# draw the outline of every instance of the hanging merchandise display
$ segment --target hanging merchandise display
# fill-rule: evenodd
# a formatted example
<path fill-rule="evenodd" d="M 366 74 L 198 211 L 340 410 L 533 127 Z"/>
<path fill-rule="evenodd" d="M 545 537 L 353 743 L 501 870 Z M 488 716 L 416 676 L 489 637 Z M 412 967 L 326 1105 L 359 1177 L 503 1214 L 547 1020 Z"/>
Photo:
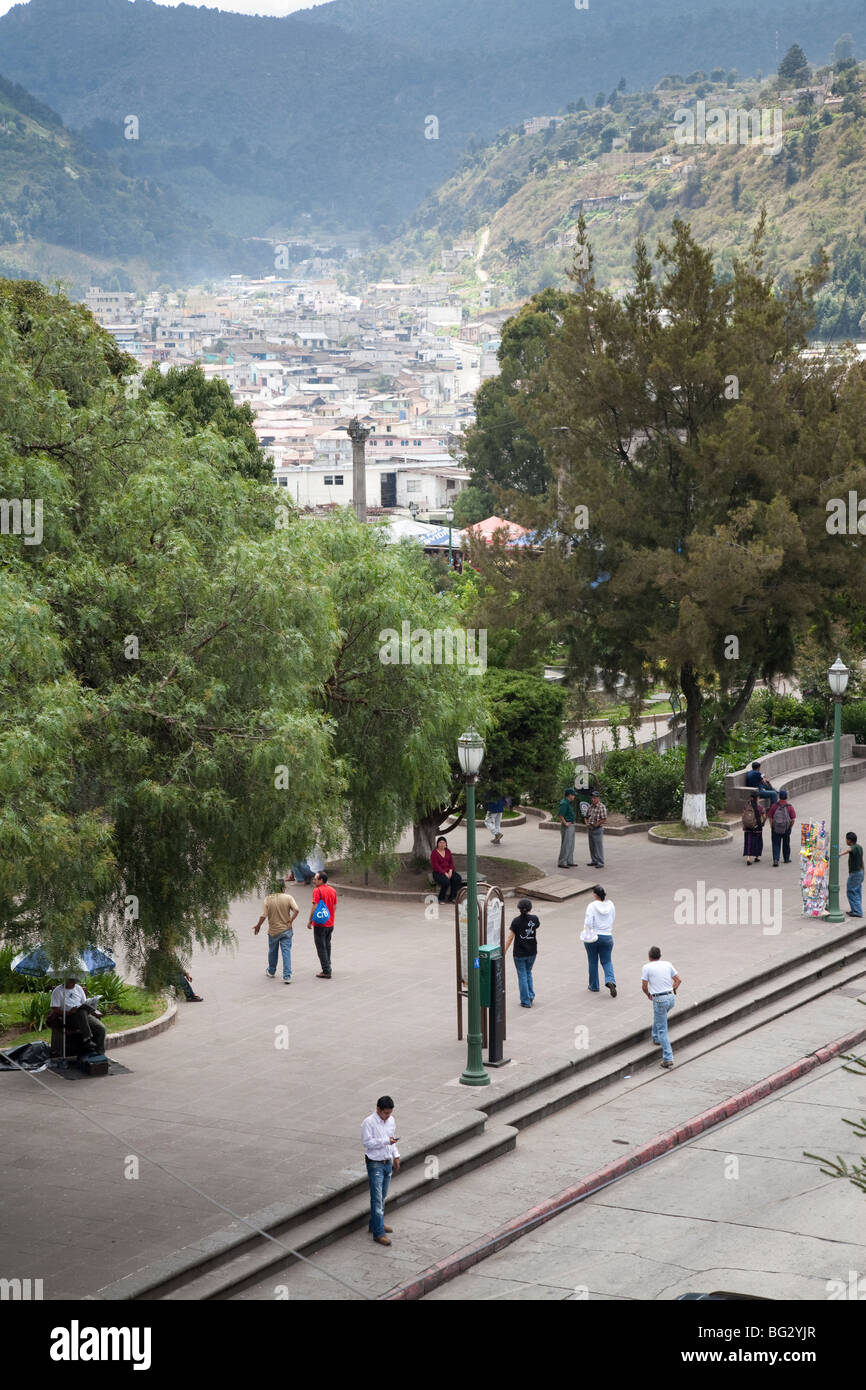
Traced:
<path fill-rule="evenodd" d="M 827 907 L 829 874 L 829 832 L 823 820 L 819 822 L 801 821 L 800 878 L 804 915 L 819 917 L 825 913 Z"/>

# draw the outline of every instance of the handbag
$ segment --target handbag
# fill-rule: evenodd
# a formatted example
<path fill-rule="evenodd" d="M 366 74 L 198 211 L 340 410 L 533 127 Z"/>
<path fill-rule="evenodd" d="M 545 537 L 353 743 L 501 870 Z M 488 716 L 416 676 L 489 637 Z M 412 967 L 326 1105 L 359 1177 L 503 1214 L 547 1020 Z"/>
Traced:
<path fill-rule="evenodd" d="M 596 942 L 598 938 L 598 934 L 594 926 L 590 926 L 588 927 L 585 925 L 580 934 L 580 939 L 585 943 L 592 943 Z"/>

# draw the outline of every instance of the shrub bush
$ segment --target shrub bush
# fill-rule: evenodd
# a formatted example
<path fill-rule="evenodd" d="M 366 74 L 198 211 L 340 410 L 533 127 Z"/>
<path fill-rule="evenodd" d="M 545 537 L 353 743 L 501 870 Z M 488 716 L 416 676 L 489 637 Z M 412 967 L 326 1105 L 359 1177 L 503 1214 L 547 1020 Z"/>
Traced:
<path fill-rule="evenodd" d="M 101 972 L 93 975 L 87 983 L 87 996 L 101 995 L 101 1009 L 106 1010 L 111 1006 L 116 1006 L 119 1010 L 128 1007 L 129 995 L 129 988 L 117 974 L 112 972 Z"/>
<path fill-rule="evenodd" d="M 866 701 L 856 701 L 842 706 L 842 734 L 854 734 L 857 743 L 866 743 Z"/>
<path fill-rule="evenodd" d="M 47 1015 L 51 1007 L 51 993 L 40 991 L 29 996 L 21 1015 L 23 1021 L 29 1024 L 33 1031 L 40 1031 L 45 1028 Z"/>
<path fill-rule="evenodd" d="M 652 749 L 616 749 L 606 758 L 601 779 L 602 798 L 609 809 L 619 811 L 634 821 L 660 821 L 681 816 L 684 785 L 685 749 L 677 748 L 661 754 Z M 707 793 L 707 811 L 710 816 L 720 811 L 724 798 L 724 770 L 717 764 L 712 773 Z"/>

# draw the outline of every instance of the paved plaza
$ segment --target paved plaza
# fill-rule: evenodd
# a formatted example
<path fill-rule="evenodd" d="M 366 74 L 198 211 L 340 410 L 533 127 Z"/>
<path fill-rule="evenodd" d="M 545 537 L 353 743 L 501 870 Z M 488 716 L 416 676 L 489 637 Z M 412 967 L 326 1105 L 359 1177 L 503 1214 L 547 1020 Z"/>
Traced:
<path fill-rule="evenodd" d="M 761 865 L 746 870 L 739 833 L 729 846 L 685 850 L 652 844 L 642 835 L 606 838 L 607 867 L 600 877 L 617 907 L 614 962 L 621 991 L 617 999 L 587 993 L 585 952 L 578 938 L 586 899 L 538 906 L 541 926 L 534 1009 L 519 1009 L 514 967 L 507 961 L 509 1067 L 493 1073 L 493 1085 L 483 1091 L 458 1085 L 466 1048 L 456 1038 L 453 916 L 428 921 L 422 904 L 342 896 L 334 938 L 334 979 L 319 980 L 311 932 L 305 929 L 311 890 L 300 888 L 291 987 L 265 976 L 266 942 L 251 933 L 261 901 L 235 903 L 231 921 L 239 939 L 235 953 L 198 954 L 191 968 L 203 1005 L 180 1004 L 177 1025 L 116 1055 L 132 1074 L 74 1085 L 52 1074 L 2 1076 L 4 1204 L 2 1276 L 44 1277 L 46 1297 L 84 1296 L 217 1229 L 233 1226 L 229 1210 L 244 1216 L 272 1204 L 321 1195 L 364 1173 L 359 1124 L 383 1091 L 396 1097 L 401 1139 L 416 1149 L 431 1126 L 479 1106 L 494 1088 L 512 1088 L 529 1069 L 574 1057 L 575 1029 L 588 1028 L 589 1052 L 650 1022 L 638 978 L 649 944 L 659 944 L 683 977 L 680 1003 L 701 1000 L 771 963 L 797 956 L 838 929 L 801 916 L 797 865 L 773 870 L 768 853 Z M 760 924 L 674 925 L 675 892 L 746 885 L 782 893 L 779 933 Z M 559 837 L 532 824 L 507 831 L 498 852 L 479 834 L 479 848 L 555 871 Z M 842 786 L 842 830 L 866 828 L 866 783 Z M 796 800 L 798 817 L 829 814 L 829 787 Z M 547 1179 L 540 1173 L 526 1205 L 549 1194 Z M 460 829 L 449 838 L 456 853 L 465 847 Z"/>

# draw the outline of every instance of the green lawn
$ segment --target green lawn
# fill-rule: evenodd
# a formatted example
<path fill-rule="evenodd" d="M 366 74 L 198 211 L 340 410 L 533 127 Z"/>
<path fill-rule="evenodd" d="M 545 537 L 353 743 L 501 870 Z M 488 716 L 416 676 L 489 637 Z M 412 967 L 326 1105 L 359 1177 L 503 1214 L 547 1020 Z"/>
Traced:
<path fill-rule="evenodd" d="M 145 1024 L 160 1016 L 165 1010 L 167 1002 L 165 996 L 133 986 L 128 986 L 128 1008 L 136 1011 L 122 1014 L 106 1013 L 102 1020 L 108 1033 L 115 1033 Z M 50 1040 L 50 1029 L 39 1031 L 10 1035 L 9 1027 L 21 1022 L 30 996 L 25 993 L 0 993 L 0 1046 L 10 1047 L 25 1043 Z"/>

